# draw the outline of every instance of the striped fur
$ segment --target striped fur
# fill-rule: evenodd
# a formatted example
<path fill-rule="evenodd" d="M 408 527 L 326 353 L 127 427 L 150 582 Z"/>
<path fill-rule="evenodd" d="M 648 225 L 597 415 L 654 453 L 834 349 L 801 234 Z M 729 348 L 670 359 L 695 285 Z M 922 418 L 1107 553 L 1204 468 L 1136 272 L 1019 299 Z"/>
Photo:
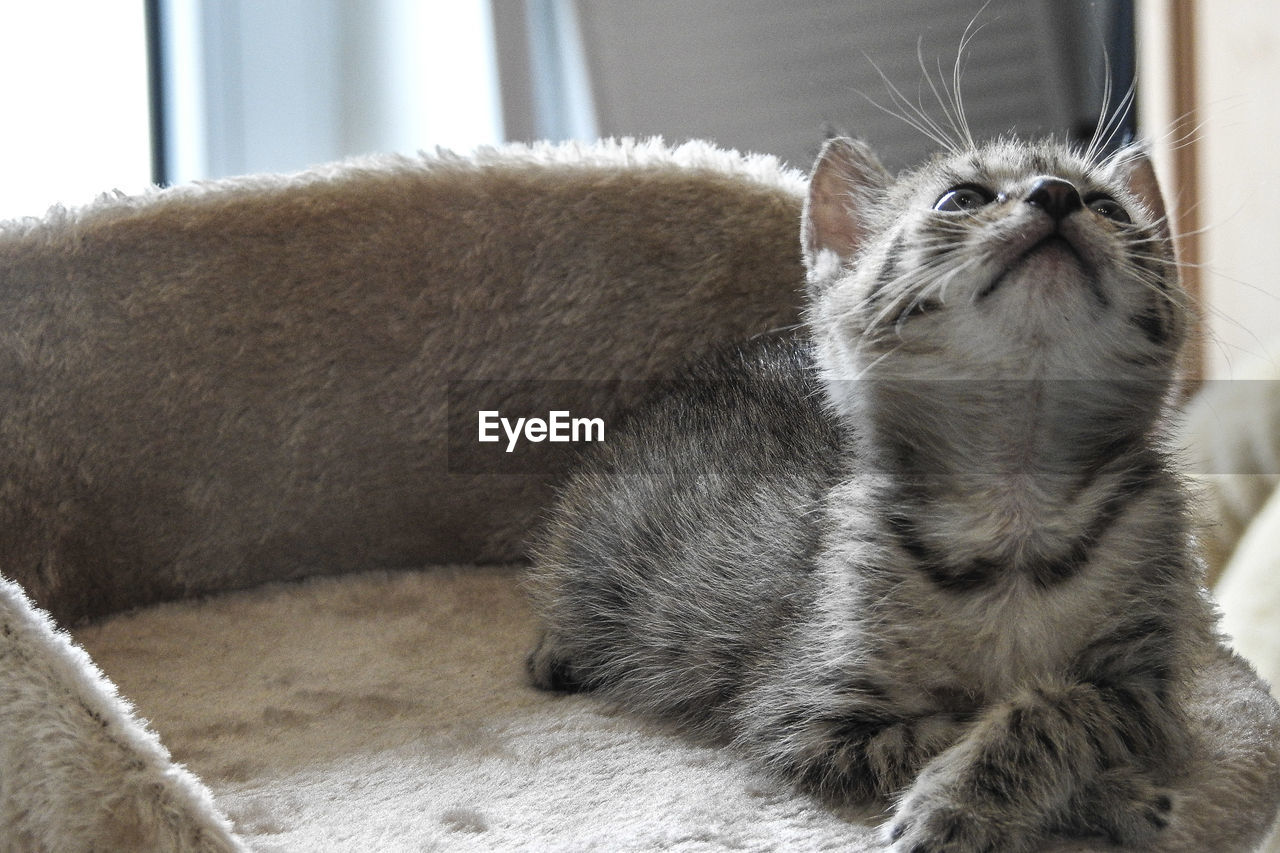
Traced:
<path fill-rule="evenodd" d="M 1161 202 L 1145 155 L 1128 149 L 1104 161 L 1052 144 L 1000 143 L 947 154 L 895 180 L 856 142 L 833 140 L 814 168 L 802 236 L 809 270 L 808 336 L 761 343 L 692 369 L 685 384 L 656 400 L 587 459 L 567 485 L 539 542 L 528 585 L 546 630 L 528 662 L 535 684 L 550 689 L 590 689 L 632 708 L 677 719 L 696 731 L 728 741 L 807 789 L 837 800 L 881 800 L 895 804 L 884 833 L 895 852 L 1033 851 L 1047 834 L 1101 834 L 1126 844 L 1153 843 L 1179 810 L 1164 787 L 1179 769 L 1185 661 L 1212 638 L 1212 621 L 1190 550 L 1183 491 L 1160 445 L 1160 424 L 1187 318 Z M 973 209 L 951 210 L 943 200 L 958 186 Z"/>

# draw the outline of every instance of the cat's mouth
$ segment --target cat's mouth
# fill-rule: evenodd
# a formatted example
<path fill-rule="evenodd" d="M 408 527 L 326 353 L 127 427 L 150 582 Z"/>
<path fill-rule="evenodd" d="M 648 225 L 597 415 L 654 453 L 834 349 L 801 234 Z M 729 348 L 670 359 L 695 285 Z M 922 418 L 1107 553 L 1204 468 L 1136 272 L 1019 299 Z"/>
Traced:
<path fill-rule="evenodd" d="M 1032 264 L 1043 263 L 1049 274 L 1060 277 L 1067 273 L 1061 268 L 1065 264 L 1075 267 L 1075 278 L 1081 279 L 1096 301 L 1105 306 L 1109 301 L 1100 286 L 1096 268 L 1079 248 L 1076 243 L 1059 229 L 1054 229 L 1033 242 L 1030 246 L 1017 254 L 977 295 L 977 300 L 982 301 L 993 294 L 1015 273 Z"/>
<path fill-rule="evenodd" d="M 1019 260 L 1025 260 L 1032 255 L 1040 252 L 1057 250 L 1066 252 L 1072 257 L 1084 268 L 1085 260 L 1072 242 L 1065 237 L 1060 231 L 1055 231 L 1042 238 L 1023 254 Z"/>

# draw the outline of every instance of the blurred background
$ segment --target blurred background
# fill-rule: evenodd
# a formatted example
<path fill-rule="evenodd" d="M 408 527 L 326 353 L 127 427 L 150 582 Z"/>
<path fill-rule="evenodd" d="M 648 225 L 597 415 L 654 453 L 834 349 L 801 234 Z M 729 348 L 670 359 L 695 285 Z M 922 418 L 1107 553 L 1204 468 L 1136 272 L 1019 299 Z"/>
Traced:
<path fill-rule="evenodd" d="M 1261 353 L 1280 332 L 1280 300 L 1272 280 L 1280 260 L 1280 220 L 1269 194 L 1277 178 L 1277 113 L 1269 102 L 1280 65 L 1280 11 L 1250 0 L 1214 0 L 1213 15 L 1197 14 L 1194 0 L 494 0 L 43 0 L 39 3 L 1 1 L 0 66 L 5 78 L 0 156 L 0 219 L 41 214 L 54 202 L 81 204 L 101 193 L 263 171 L 293 171 L 353 154 L 448 149 L 462 151 L 506 141 L 660 135 L 672 142 L 701 137 L 740 150 L 770 153 L 803 170 L 831 130 L 866 137 L 894 168 L 917 162 L 937 145 L 897 115 L 918 104 L 947 129 L 947 119 L 925 77 L 951 87 L 959 56 L 965 117 L 977 138 L 1009 131 L 1088 140 L 1103 114 L 1110 80 L 1112 108 L 1138 76 L 1136 108 L 1116 115 L 1114 141 L 1138 134 L 1153 140 L 1168 193 L 1175 199 L 1187 268 L 1209 306 L 1206 373 L 1227 376 L 1238 359 Z"/>
<path fill-rule="evenodd" d="M 1061 3 L 1009 0 L 317 0 L 46 0 L 38 4 L 0 3 L 0 62 L 25 91 L 3 95 L 12 132 L 2 144 L 6 213 L 41 212 L 50 201 L 119 185 L 125 189 L 255 172 L 295 170 L 359 153 L 447 148 L 461 151 L 503 141 L 661 135 L 670 141 L 704 137 L 727 147 L 774 154 L 806 170 L 829 128 L 868 138 L 897 167 L 918 161 L 937 145 L 896 115 L 892 86 L 942 119 L 934 94 L 922 86 L 923 70 L 950 87 L 961 44 L 965 115 L 979 137 L 1010 130 L 1088 137 L 1101 109 L 1108 62 L 1122 94 L 1134 75 L 1133 9 L 1130 0 Z"/>

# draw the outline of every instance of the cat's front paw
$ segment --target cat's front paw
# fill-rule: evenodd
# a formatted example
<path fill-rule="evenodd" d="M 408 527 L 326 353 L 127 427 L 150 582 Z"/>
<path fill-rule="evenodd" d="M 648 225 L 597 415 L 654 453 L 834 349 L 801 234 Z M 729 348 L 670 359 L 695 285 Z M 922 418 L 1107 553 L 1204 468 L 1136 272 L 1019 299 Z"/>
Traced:
<path fill-rule="evenodd" d="M 1010 853 L 1024 849 L 1003 828 L 960 806 L 945 801 L 912 803 L 909 797 L 898 810 L 885 828 L 886 838 L 893 853 Z"/>
<path fill-rule="evenodd" d="M 1006 800 L 995 802 L 986 797 L 974 796 L 974 785 L 962 771 L 965 765 L 941 760 L 923 772 L 899 803 L 892 819 L 884 828 L 892 853 L 1025 853 L 1032 850 L 1036 835 L 1021 813 Z"/>

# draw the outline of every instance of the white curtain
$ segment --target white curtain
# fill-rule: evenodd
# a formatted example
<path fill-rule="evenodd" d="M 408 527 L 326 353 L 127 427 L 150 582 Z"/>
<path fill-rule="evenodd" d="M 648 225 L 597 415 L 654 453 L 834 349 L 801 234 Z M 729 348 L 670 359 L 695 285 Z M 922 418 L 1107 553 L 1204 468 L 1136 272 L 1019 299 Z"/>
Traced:
<path fill-rule="evenodd" d="M 461 150 L 503 139 L 489 0 L 164 0 L 163 9 L 170 181 L 267 171 L 289 171 L 351 155 L 379 151 L 411 152 L 440 146 Z"/>

